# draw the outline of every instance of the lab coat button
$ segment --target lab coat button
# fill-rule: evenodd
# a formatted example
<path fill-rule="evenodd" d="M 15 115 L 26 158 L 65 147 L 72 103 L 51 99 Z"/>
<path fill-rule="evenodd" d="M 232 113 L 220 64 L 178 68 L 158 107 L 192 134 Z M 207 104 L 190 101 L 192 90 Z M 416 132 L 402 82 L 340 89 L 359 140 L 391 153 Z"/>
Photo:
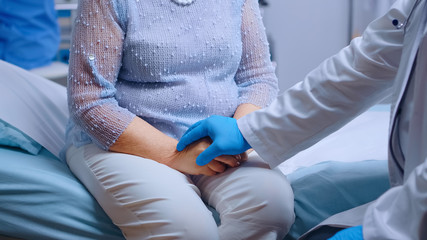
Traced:
<path fill-rule="evenodd" d="M 398 29 L 402 28 L 404 24 L 399 22 L 399 20 L 395 19 L 393 19 L 392 22 L 393 25 Z"/>

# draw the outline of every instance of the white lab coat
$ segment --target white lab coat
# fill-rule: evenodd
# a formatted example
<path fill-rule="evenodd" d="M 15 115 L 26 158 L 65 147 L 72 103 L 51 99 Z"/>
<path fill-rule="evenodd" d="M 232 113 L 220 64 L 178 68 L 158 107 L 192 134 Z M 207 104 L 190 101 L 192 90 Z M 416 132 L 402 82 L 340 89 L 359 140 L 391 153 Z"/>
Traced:
<path fill-rule="evenodd" d="M 385 239 L 414 240 L 427 238 L 427 58 L 426 17 L 427 13 L 426 0 L 398 0 L 384 16 L 372 22 L 362 36 L 353 40 L 350 45 L 309 73 L 303 81 L 297 84 L 280 96 L 268 107 L 246 116 L 238 120 L 238 126 L 245 138 L 261 157 L 274 167 L 338 129 L 363 111 L 391 94 L 393 102 L 391 117 L 389 144 L 389 165 L 392 188 L 367 207 L 365 206 L 332 217 L 333 221 L 325 223 L 347 226 L 363 224 L 364 239 Z M 424 49 L 424 53 L 416 57 L 418 49 Z"/>

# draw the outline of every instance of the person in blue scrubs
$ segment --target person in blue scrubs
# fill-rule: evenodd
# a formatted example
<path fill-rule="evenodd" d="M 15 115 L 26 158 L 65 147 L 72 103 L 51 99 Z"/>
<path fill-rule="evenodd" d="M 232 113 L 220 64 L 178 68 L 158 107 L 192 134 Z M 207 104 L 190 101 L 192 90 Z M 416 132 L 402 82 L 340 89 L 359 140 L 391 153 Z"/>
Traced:
<path fill-rule="evenodd" d="M 54 0 L 0 0 L 0 59 L 16 65 L 20 67 L 28 70 L 48 65 L 51 63 L 57 52 L 60 40 L 59 25 L 58 25 L 56 12 L 54 6 Z"/>

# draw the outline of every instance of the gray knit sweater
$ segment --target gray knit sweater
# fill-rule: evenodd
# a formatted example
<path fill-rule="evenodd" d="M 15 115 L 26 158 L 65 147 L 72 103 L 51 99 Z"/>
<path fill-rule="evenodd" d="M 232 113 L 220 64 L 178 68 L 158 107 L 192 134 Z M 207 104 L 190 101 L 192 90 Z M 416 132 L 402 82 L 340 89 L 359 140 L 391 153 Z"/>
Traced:
<path fill-rule="evenodd" d="M 164 133 L 176 139 L 180 138 L 187 128 L 197 121 L 212 115 L 232 116 L 240 103 L 251 103 L 264 108 L 277 96 L 277 80 L 271 60 L 257 0 L 197 0 L 185 7 L 169 0 L 80 0 L 73 32 L 68 87 L 70 118 L 67 131 L 67 147 L 71 144 L 78 146 L 92 142 L 107 150 L 116 140 L 136 115 Z"/>

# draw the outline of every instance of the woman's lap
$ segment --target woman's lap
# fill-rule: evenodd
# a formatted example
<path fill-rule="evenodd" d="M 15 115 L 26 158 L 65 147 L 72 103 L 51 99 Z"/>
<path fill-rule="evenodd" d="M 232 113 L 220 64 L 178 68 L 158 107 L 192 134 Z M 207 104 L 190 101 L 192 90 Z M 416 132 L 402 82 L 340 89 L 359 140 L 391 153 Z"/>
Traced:
<path fill-rule="evenodd" d="M 123 232 L 128 239 L 139 239 L 156 236 L 165 238 L 174 237 L 185 239 L 218 239 L 219 237 L 229 239 L 242 239 L 242 232 L 259 239 L 274 237 L 282 237 L 293 223 L 293 196 L 292 191 L 285 177 L 279 173 L 268 169 L 265 164 L 257 160 L 251 159 L 238 168 L 228 170 L 224 173 L 212 177 L 198 176 L 192 176 L 192 180 L 184 174 L 152 160 L 126 154 L 106 152 L 93 145 L 87 145 L 78 149 L 71 147 L 67 154 L 67 160 L 71 170 L 78 177 L 94 196 L 113 221 Z M 222 225 L 218 228 L 211 213 L 206 207 L 202 199 L 208 204 L 216 208 L 220 215 Z"/>
<path fill-rule="evenodd" d="M 200 198 L 198 190 L 185 175 L 155 161 L 126 154 L 106 152 L 91 144 L 78 149 L 71 147 L 67 153 L 67 161 L 72 171 L 84 184 L 116 225 L 120 228 L 127 239 L 142 239 L 156 236 L 165 238 L 198 239 L 210 239 L 218 239 L 217 227 L 211 213 Z"/>

